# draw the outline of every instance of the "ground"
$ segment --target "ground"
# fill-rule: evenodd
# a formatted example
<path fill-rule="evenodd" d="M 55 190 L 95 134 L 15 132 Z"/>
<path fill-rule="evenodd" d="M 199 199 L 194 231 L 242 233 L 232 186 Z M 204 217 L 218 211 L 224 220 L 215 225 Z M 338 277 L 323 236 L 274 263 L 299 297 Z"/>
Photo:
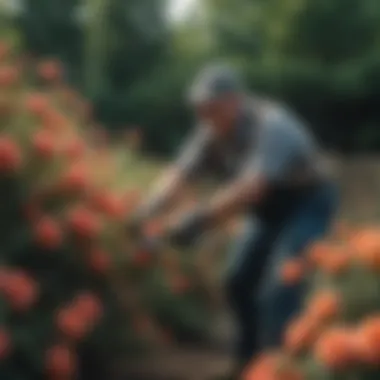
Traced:
<path fill-rule="evenodd" d="M 134 363 L 131 373 L 121 379 L 124 380 L 210 380 L 221 375 L 225 375 L 232 366 L 232 357 L 230 351 L 232 346 L 233 328 L 227 312 L 221 312 L 218 321 L 212 325 L 216 328 L 213 332 L 213 347 L 197 347 L 179 346 L 158 352 L 150 357 Z M 337 160 L 337 175 L 341 191 L 341 199 L 340 218 L 347 219 L 356 223 L 372 221 L 378 221 L 380 217 L 380 209 L 378 199 L 380 191 L 380 161 L 378 157 L 352 157 Z M 152 179 L 157 173 L 157 167 L 153 166 L 149 167 L 145 166 L 143 170 L 139 170 L 140 175 L 139 182 L 143 183 L 145 188 L 149 188 Z"/>
<path fill-rule="evenodd" d="M 233 365 L 231 352 L 233 333 L 233 327 L 227 312 L 222 312 L 213 324 L 214 328 L 212 341 L 209 346 L 189 346 L 183 345 L 170 348 L 156 352 L 147 358 L 143 358 L 140 362 L 135 362 L 128 371 L 127 380 L 208 380 L 217 378 L 226 374 Z"/>

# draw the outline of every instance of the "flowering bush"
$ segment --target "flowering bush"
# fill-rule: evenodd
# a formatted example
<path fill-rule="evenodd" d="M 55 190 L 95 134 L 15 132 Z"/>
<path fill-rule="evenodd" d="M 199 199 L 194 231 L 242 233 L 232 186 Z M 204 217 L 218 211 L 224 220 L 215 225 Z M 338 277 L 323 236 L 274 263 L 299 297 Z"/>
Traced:
<path fill-rule="evenodd" d="M 244 380 L 287 380 L 336 379 L 340 380 L 361 379 L 379 379 L 380 373 L 380 227 L 341 232 L 331 240 L 318 243 L 311 247 L 309 254 L 305 260 L 286 263 L 283 269 L 284 284 L 289 287 L 305 278 L 313 278 L 312 290 L 306 299 L 303 311 L 289 325 L 284 335 L 282 351 L 265 354 L 256 360 L 247 368 Z"/>
<path fill-rule="evenodd" d="M 103 136 L 91 121 L 91 107 L 76 93 L 62 82 L 62 66 L 53 60 L 26 66 L 19 57 L 15 56 L 5 43 L 0 42 L 0 192 L 2 201 L 0 205 L 0 260 L 0 364 L 2 377 L 9 379 L 102 379 L 107 376 L 101 369 L 120 352 L 136 352 L 142 342 L 166 343 L 176 337 L 204 333 L 208 316 L 205 295 L 196 280 L 193 270 L 174 252 L 166 251 L 156 257 L 140 248 L 138 242 L 126 241 L 124 230 L 125 219 L 138 203 L 140 194 L 133 188 L 126 189 L 124 178 L 133 176 L 133 172 L 125 172 L 128 150 L 109 149 Z M 134 132 L 132 146 L 138 145 L 138 134 Z"/>

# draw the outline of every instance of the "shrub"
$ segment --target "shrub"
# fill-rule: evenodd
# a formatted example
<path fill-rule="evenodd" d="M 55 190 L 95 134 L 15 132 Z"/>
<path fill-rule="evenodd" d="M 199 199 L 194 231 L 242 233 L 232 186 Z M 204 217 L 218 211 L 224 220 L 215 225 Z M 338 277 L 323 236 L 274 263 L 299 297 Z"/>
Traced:
<path fill-rule="evenodd" d="M 306 298 L 304 308 L 299 316 L 295 317 L 285 333 L 282 350 L 277 353 L 265 355 L 248 366 L 244 376 L 244 380 L 333 379 L 345 380 L 354 379 L 376 380 L 380 374 L 380 286 L 380 227 L 370 227 L 349 231 L 340 229 L 338 234 L 333 239 L 315 244 L 309 251 L 307 266 L 311 269 L 313 280 L 310 295 Z M 298 268 L 292 262 L 285 265 L 284 274 L 293 281 L 299 274 Z M 271 366 L 266 364 L 271 359 Z"/>
<path fill-rule="evenodd" d="M 205 306 L 207 300 L 195 277 L 193 269 L 175 253 L 163 252 L 156 257 L 140 248 L 137 242 L 126 241 L 124 230 L 125 219 L 137 204 L 139 193 L 133 188 L 125 188 L 126 178 L 135 174 L 124 170 L 128 152 L 113 149 L 104 142 L 91 120 L 91 107 L 77 94 L 62 82 L 62 67 L 54 59 L 24 68 L 20 59 L 4 47 L 0 60 L 0 224 L 1 261 L 0 266 L 0 372 L 5 379 L 104 379 L 108 374 L 109 364 L 120 355 L 135 354 L 144 343 L 167 343 L 171 338 L 205 334 L 209 312 Z"/>

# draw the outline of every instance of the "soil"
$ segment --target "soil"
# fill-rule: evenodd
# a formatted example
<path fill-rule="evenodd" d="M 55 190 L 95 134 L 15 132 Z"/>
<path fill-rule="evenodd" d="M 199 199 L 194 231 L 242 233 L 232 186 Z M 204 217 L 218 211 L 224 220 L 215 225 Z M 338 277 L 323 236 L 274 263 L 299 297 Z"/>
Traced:
<path fill-rule="evenodd" d="M 179 345 L 156 352 L 128 366 L 121 380 L 216 380 L 224 377 L 233 368 L 233 362 L 231 353 L 233 344 L 233 327 L 227 313 L 224 312 L 219 315 L 218 320 L 213 323 L 214 329 L 211 333 L 210 344 L 200 346 Z"/>

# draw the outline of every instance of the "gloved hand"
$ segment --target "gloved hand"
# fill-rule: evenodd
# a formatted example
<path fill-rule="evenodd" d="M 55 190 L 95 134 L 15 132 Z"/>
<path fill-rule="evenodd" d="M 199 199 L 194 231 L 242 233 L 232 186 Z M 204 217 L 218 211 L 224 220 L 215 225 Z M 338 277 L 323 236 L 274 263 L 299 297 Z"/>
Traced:
<path fill-rule="evenodd" d="M 186 248 L 196 243 L 197 239 L 204 233 L 207 227 L 208 221 L 207 217 L 202 210 L 197 210 L 187 214 L 167 232 L 167 240 L 172 244 L 180 248 Z"/>

